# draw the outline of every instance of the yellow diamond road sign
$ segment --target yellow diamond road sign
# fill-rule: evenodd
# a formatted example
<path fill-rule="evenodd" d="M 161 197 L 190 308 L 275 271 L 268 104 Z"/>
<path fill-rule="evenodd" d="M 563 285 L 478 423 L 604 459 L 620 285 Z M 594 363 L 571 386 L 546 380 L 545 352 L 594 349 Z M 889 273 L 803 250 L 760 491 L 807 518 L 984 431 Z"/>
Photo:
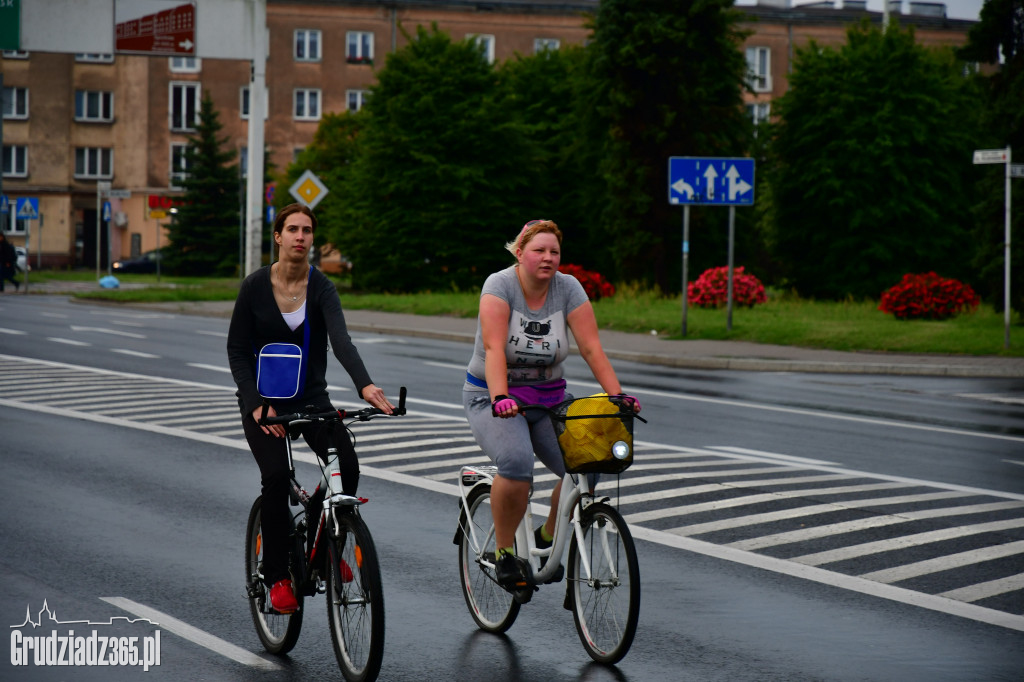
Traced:
<path fill-rule="evenodd" d="M 328 190 L 319 178 L 310 170 L 306 170 L 289 189 L 289 193 L 300 203 L 312 209 L 326 196 Z"/>

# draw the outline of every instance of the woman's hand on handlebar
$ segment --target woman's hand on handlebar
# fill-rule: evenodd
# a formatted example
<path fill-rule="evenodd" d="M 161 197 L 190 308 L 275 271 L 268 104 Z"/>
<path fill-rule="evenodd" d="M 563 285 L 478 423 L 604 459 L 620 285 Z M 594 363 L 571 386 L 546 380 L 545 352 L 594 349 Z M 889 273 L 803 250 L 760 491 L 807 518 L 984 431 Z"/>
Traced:
<path fill-rule="evenodd" d="M 519 407 L 515 400 L 505 395 L 500 395 L 495 397 L 492 403 L 492 412 L 493 416 L 504 418 L 511 418 L 516 416 L 519 412 Z"/>
<path fill-rule="evenodd" d="M 632 407 L 633 412 L 638 413 L 641 411 L 641 406 L 639 401 L 636 397 L 626 394 L 620 394 L 615 397 L 621 400 Z"/>
<path fill-rule="evenodd" d="M 362 395 L 364 400 L 373 407 L 377 408 L 386 414 L 392 414 L 395 407 L 387 398 L 383 390 L 373 384 L 370 384 L 363 388 Z"/>
<path fill-rule="evenodd" d="M 260 424 L 261 419 L 268 417 L 276 417 L 277 413 L 273 406 L 268 405 L 266 415 L 263 414 L 264 407 L 262 405 L 253 410 L 252 417 L 261 428 L 265 434 L 280 438 L 286 436 L 286 430 L 284 426 L 280 424 L 272 424 L 268 425 Z"/>

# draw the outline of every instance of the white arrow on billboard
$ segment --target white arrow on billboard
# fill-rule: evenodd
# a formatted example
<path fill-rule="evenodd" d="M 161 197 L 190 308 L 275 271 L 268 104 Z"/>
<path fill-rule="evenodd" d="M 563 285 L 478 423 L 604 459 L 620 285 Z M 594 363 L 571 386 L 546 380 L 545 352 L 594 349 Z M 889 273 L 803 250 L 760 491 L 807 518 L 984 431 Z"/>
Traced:
<path fill-rule="evenodd" d="M 753 188 L 750 184 L 740 178 L 740 174 L 735 165 L 732 165 L 726 175 L 729 181 L 729 201 L 735 200 L 737 195 L 745 193 Z"/>
<path fill-rule="evenodd" d="M 713 166 L 709 165 L 707 169 L 704 173 L 704 175 L 706 182 L 705 194 L 708 199 L 713 199 L 715 195 L 715 180 L 718 175 Z"/>
<path fill-rule="evenodd" d="M 678 181 L 671 185 L 672 189 L 679 194 L 685 195 L 687 199 L 692 199 L 694 195 L 694 188 L 687 183 L 683 179 L 679 179 Z"/>

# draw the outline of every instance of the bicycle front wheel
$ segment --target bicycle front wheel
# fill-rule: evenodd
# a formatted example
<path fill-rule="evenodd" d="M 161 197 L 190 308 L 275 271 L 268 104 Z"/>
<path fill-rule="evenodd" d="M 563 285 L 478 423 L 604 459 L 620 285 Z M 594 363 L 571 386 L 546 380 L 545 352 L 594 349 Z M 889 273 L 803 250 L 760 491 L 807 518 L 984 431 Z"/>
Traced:
<path fill-rule="evenodd" d="M 494 633 L 503 633 L 511 627 L 519 613 L 520 603 L 513 599 L 513 595 L 497 583 L 493 568 L 484 565 L 482 559 L 494 564 L 496 547 L 490 501 L 490 486 L 478 485 L 469 494 L 465 508 L 460 516 L 459 543 L 459 565 L 462 591 L 471 615 L 481 629 Z"/>
<path fill-rule="evenodd" d="M 616 510 L 604 503 L 593 503 L 584 510 L 581 517 L 583 536 L 582 545 L 574 538 L 570 545 L 568 560 L 568 593 L 578 634 L 589 655 L 596 661 L 606 664 L 616 663 L 626 655 L 632 643 L 638 622 L 640 598 L 640 577 L 635 545 L 626 523 Z"/>
<path fill-rule="evenodd" d="M 302 606 L 303 598 L 301 594 L 295 595 L 300 607 L 293 614 L 280 614 L 273 610 L 270 603 L 270 591 L 263 581 L 263 549 L 261 521 L 262 497 L 258 497 L 253 503 L 247 523 L 245 547 L 245 562 L 247 593 L 251 615 L 259 638 L 267 652 L 278 655 L 284 655 L 293 648 L 299 636 L 302 623 Z M 291 556 L 289 563 L 292 568 L 293 585 L 298 577 L 294 569 L 295 556 Z"/>
<path fill-rule="evenodd" d="M 366 682 L 377 679 L 382 663 L 385 631 L 384 601 L 378 556 L 368 529 L 355 510 L 337 514 L 337 526 L 328 539 L 327 604 L 332 643 L 337 660 L 345 679 L 351 682 Z"/>

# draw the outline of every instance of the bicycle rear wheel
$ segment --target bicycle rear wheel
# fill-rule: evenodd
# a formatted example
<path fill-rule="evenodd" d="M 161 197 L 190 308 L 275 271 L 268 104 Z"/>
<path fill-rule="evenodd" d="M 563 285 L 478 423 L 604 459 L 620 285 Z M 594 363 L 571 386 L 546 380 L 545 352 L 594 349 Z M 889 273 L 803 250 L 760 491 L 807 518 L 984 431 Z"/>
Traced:
<path fill-rule="evenodd" d="M 345 513 L 337 513 L 337 527 L 328 540 L 327 604 L 332 643 L 337 660 L 345 679 L 351 682 L 366 682 L 376 679 L 382 663 L 385 631 L 384 601 L 378 557 L 368 527 L 353 509 Z"/>
<path fill-rule="evenodd" d="M 477 485 L 468 497 L 466 507 L 460 516 L 459 547 L 459 565 L 462 591 L 471 615 L 479 627 L 487 632 L 500 633 L 507 631 L 515 621 L 520 609 L 520 603 L 496 581 L 493 568 L 485 566 L 479 559 L 486 558 L 493 566 L 496 547 L 490 501 L 490 485 Z"/>
<path fill-rule="evenodd" d="M 584 510 L 581 517 L 583 535 L 582 554 L 580 544 L 574 539 L 570 544 L 568 559 L 568 593 L 576 626 L 580 639 L 591 658 L 603 664 L 616 663 L 626 655 L 632 643 L 638 622 L 640 598 L 640 577 L 635 545 L 626 523 L 616 510 L 604 503 L 593 503 Z M 589 578 L 584 561 L 590 568 Z"/>
<path fill-rule="evenodd" d="M 263 548 L 261 528 L 261 516 L 262 498 L 258 497 L 253 503 L 247 523 L 245 547 L 247 593 L 251 615 L 259 638 L 267 651 L 273 654 L 282 655 L 288 652 L 294 647 L 301 631 L 303 595 L 295 594 L 300 608 L 291 614 L 279 614 L 271 608 L 269 590 L 263 580 Z M 288 563 L 292 570 L 293 585 L 298 577 L 294 563 L 294 549 Z"/>

